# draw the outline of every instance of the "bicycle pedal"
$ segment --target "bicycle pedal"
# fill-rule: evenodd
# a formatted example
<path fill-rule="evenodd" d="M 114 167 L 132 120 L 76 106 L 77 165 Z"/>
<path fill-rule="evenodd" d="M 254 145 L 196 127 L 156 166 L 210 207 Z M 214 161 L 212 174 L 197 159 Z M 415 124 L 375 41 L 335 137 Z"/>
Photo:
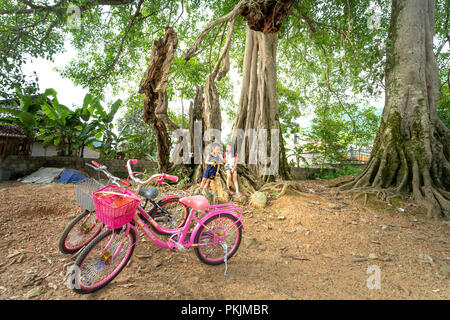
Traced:
<path fill-rule="evenodd" d="M 177 250 L 180 251 L 184 251 L 185 249 L 185 247 L 181 244 L 177 242 L 175 242 L 176 246 L 177 246 Z"/>
<path fill-rule="evenodd" d="M 183 245 L 176 241 L 172 239 L 170 239 L 169 244 L 169 249 L 173 251 L 184 251 L 185 249 L 185 247 Z"/>

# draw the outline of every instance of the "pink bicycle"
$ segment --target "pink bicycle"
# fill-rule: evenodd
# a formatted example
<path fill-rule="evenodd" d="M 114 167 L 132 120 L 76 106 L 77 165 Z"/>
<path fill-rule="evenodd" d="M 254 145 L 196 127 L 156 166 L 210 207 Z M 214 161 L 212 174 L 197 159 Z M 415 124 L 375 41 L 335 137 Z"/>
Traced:
<path fill-rule="evenodd" d="M 106 224 L 108 230 L 97 236 L 81 253 L 76 261 L 70 277 L 71 287 L 76 293 L 91 293 L 105 286 L 119 274 L 127 264 L 139 240 L 139 235 L 135 226 L 141 229 L 151 242 L 162 248 L 175 251 L 193 247 L 198 258 L 204 263 L 211 265 L 218 265 L 224 263 L 227 268 L 227 262 L 237 251 L 241 242 L 243 226 L 242 219 L 242 211 L 232 203 L 210 206 L 207 199 L 200 195 L 181 198 L 180 202 L 190 208 L 188 218 L 182 227 L 175 229 L 168 229 L 161 226 L 143 209 L 138 205 L 139 199 L 135 194 L 116 186 L 108 186 L 94 193 L 94 201 L 98 218 Z M 168 241 L 160 240 L 140 216 L 141 214 L 158 232 L 171 235 Z M 128 171 L 131 179 L 140 186 L 145 182 L 135 177 L 131 169 L 131 164 L 135 164 L 138 160 L 130 159 L 127 164 Z M 191 233 L 189 231 L 193 221 L 197 222 Z"/>
<path fill-rule="evenodd" d="M 85 210 L 73 219 L 65 229 L 59 239 L 58 245 L 61 252 L 67 254 L 72 254 L 77 252 L 93 240 L 102 230 L 104 226 L 102 221 L 97 218 L 94 205 L 93 196 L 93 192 L 97 191 L 105 186 L 95 179 L 85 179 L 75 185 L 76 196 L 78 204 Z M 148 214 L 162 225 L 168 229 L 174 229 L 183 225 L 187 218 L 188 214 L 188 208 L 179 202 L 181 196 L 175 194 L 164 197 L 158 201 L 154 200 L 158 197 L 158 189 L 151 187 L 146 188 L 139 188 L 137 193 L 145 199 L 141 206 L 147 210 Z M 131 186 L 129 179 L 125 180 L 116 177 L 110 173 L 105 165 L 101 165 L 92 160 L 92 164 L 85 164 L 98 172 L 102 172 L 108 179 L 108 184 L 120 187 L 122 185 L 133 190 L 135 185 Z M 177 181 L 178 177 L 165 174 L 156 174 L 151 176 L 138 172 L 139 175 L 147 178 L 145 184 L 153 180 L 159 184 L 163 183 L 165 179 L 172 181 Z M 146 209 L 148 202 L 152 205 L 150 209 Z"/>

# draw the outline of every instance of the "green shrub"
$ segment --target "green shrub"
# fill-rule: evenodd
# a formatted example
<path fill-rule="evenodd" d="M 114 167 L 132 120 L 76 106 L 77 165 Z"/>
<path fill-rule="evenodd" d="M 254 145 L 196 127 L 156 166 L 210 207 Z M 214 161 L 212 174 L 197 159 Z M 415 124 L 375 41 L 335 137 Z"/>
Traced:
<path fill-rule="evenodd" d="M 335 172 L 331 173 L 330 172 L 324 173 L 318 173 L 314 174 L 314 178 L 327 179 L 333 179 L 344 176 L 360 174 L 363 170 L 363 168 L 347 167 L 343 167 L 345 168 L 340 169 Z"/>

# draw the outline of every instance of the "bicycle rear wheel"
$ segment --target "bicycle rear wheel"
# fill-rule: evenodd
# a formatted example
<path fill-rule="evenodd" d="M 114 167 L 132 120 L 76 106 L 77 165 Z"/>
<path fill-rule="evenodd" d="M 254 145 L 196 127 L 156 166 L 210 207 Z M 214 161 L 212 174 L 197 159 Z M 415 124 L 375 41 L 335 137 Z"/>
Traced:
<path fill-rule="evenodd" d="M 72 254 L 77 252 L 95 238 L 99 234 L 103 227 L 103 223 L 96 218 L 95 211 L 90 212 L 86 210 L 73 219 L 70 224 L 66 227 L 61 236 L 59 240 L 59 250 L 63 253 L 68 254 Z"/>
<path fill-rule="evenodd" d="M 72 275 L 71 279 L 73 279 L 72 288 L 75 292 L 84 294 L 96 291 L 104 287 L 116 277 L 123 269 L 131 257 L 134 250 L 135 244 L 137 237 L 134 229 L 130 228 L 127 236 L 124 230 L 114 231 L 114 239 L 112 230 L 108 230 L 102 233 L 93 240 L 83 251 L 77 259 L 75 263 L 76 268 L 72 272 L 77 273 Z M 122 247 L 118 250 L 116 258 L 113 257 L 122 242 Z M 104 249 L 110 244 L 107 250 Z"/>
<path fill-rule="evenodd" d="M 162 199 L 157 203 L 161 208 L 160 210 L 156 205 L 149 211 L 149 215 L 162 227 L 169 229 L 176 229 L 182 227 L 185 223 L 188 217 L 189 209 L 183 204 L 179 201 L 181 197 L 176 198 L 166 198 Z M 157 230 L 152 224 L 148 223 L 148 226 L 156 233 L 161 235 L 172 234 L 170 233 L 163 233 Z M 148 221 L 145 218 L 144 221 Z"/>
<path fill-rule="evenodd" d="M 224 249 L 221 243 L 226 243 L 227 247 L 227 261 L 238 251 L 242 236 L 242 226 L 240 221 L 233 215 L 225 213 L 226 214 L 218 214 L 211 217 L 200 227 L 195 237 L 194 242 L 196 246 L 194 250 L 197 256 L 203 263 L 211 265 L 218 265 L 224 263 L 225 257 Z"/>

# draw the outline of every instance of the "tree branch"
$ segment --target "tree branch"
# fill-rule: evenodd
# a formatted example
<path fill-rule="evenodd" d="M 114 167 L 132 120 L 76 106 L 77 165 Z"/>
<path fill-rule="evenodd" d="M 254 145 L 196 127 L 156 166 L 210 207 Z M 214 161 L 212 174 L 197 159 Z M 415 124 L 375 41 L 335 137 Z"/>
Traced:
<path fill-rule="evenodd" d="M 139 16 L 142 5 L 144 1 L 145 0 L 139 0 L 139 2 L 131 20 L 129 22 L 127 26 L 123 37 L 119 46 L 119 48 L 111 64 L 102 72 L 95 76 L 91 78 L 91 80 L 95 80 L 103 76 L 109 72 L 114 68 L 118 61 L 122 53 L 126 39 L 127 39 L 129 33 L 135 22 L 137 17 Z M 156 12 L 156 11 L 152 13 L 153 14 L 157 13 Z"/>
<path fill-rule="evenodd" d="M 247 1 L 245 0 L 241 0 L 229 13 L 215 20 L 208 25 L 199 36 L 195 42 L 187 51 L 185 55 L 185 60 L 187 61 L 191 59 L 198 49 L 199 46 L 205 37 L 214 27 L 227 21 L 235 19 L 242 11 Z"/>
<path fill-rule="evenodd" d="M 44 5 L 40 6 L 34 5 L 28 1 L 23 0 L 22 3 L 26 4 L 30 8 L 26 8 L 14 10 L 1 10 L 0 15 L 22 15 L 35 14 L 40 12 L 44 12 L 55 11 L 60 12 L 66 10 L 66 8 L 60 7 L 68 1 L 66 0 L 62 0 L 56 4 L 51 6 Z M 80 10 L 84 11 L 90 8 L 91 6 L 96 5 L 102 6 L 106 5 L 115 6 L 131 4 L 137 0 L 96 0 L 94 1 L 90 1 L 84 5 L 80 6 Z"/>
<path fill-rule="evenodd" d="M 335 31 L 346 38 L 349 42 L 352 48 L 353 47 L 354 48 L 353 44 L 348 33 L 348 32 L 334 26 L 325 24 L 314 20 L 312 19 L 308 16 L 304 14 L 299 14 L 291 13 L 291 14 L 299 19 L 304 20 L 306 23 L 310 32 L 310 38 L 313 39 L 313 36 L 317 31 L 314 25 L 326 27 L 326 28 L 331 29 Z M 365 67 L 369 70 L 372 75 L 378 82 L 383 89 L 385 89 L 385 86 L 381 79 L 378 78 L 375 74 L 371 66 L 369 65 L 364 61 L 363 60 L 362 64 L 358 63 L 359 67 Z M 349 24 L 349 28 L 350 30 L 350 26 Z"/>

